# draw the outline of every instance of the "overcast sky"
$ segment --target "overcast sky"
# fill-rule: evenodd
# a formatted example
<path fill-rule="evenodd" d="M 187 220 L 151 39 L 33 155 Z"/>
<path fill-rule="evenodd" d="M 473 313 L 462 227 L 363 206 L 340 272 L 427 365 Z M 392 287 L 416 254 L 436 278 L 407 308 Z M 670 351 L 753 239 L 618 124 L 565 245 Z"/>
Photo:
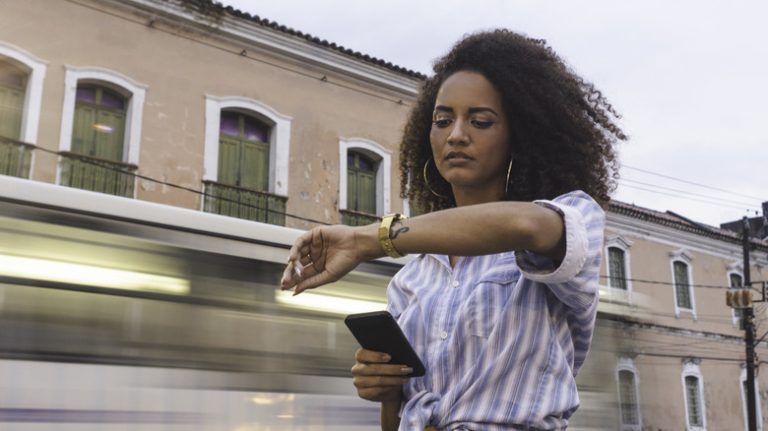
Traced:
<path fill-rule="evenodd" d="M 347 0 L 223 0 L 224 3 L 341 45 L 429 75 L 433 59 L 445 53 L 463 34 L 502 26 L 545 40 L 581 75 L 595 84 L 623 116 L 621 124 L 631 139 L 620 147 L 622 181 L 614 198 L 661 211 L 671 210 L 703 223 L 715 225 L 747 215 L 754 216 L 762 201 L 768 200 L 768 88 L 768 1 L 628 1 L 396 0 L 381 1 Z M 641 169 L 711 187 L 705 188 L 646 173 Z"/>

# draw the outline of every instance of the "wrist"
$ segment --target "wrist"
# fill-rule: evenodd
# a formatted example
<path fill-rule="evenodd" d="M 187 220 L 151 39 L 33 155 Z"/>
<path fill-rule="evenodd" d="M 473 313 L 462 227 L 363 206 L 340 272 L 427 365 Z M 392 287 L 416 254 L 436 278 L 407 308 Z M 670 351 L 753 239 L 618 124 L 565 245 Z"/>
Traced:
<path fill-rule="evenodd" d="M 355 227 L 355 232 L 356 242 L 361 253 L 362 260 L 371 260 L 386 256 L 378 238 L 378 223 L 368 225 Z"/>

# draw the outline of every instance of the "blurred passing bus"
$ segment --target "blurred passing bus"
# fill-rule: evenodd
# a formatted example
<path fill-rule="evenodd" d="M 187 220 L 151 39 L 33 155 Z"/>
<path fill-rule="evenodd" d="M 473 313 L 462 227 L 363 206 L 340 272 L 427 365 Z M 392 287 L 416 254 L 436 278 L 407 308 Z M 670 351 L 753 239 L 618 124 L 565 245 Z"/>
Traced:
<path fill-rule="evenodd" d="M 338 283 L 294 297 L 278 287 L 290 243 L 301 234 L 299 230 L 25 180 L 0 176 L 0 425 L 0 429 L 39 430 L 373 430 L 378 429 L 378 405 L 357 398 L 349 374 L 357 345 L 342 323 L 344 314 L 384 309 L 386 283 L 402 264 L 387 259 L 363 264 Z"/>

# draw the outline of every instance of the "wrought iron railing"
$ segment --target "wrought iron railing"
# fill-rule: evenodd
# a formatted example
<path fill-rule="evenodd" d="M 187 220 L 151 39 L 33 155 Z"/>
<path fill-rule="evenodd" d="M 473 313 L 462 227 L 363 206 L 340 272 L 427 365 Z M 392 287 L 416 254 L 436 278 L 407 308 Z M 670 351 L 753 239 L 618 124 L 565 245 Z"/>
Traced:
<path fill-rule="evenodd" d="M 204 181 L 205 195 L 204 210 L 208 212 L 283 226 L 285 225 L 285 212 L 287 197 L 272 194 L 267 192 L 257 191 L 210 181 Z"/>
<path fill-rule="evenodd" d="M 0 174 L 5 175 L 25 178 L 29 177 L 31 163 L 32 153 L 34 149 L 34 145 L 8 138 L 0 136 Z"/>
<path fill-rule="evenodd" d="M 135 174 L 137 166 L 130 164 L 102 159 L 70 152 L 60 152 L 61 160 L 61 184 L 67 186 L 125 197 L 134 197 Z"/>
<path fill-rule="evenodd" d="M 340 210 L 342 217 L 342 224 L 353 226 L 359 226 L 366 225 L 379 222 L 381 219 L 375 215 L 367 213 L 365 213 L 349 210 Z"/>

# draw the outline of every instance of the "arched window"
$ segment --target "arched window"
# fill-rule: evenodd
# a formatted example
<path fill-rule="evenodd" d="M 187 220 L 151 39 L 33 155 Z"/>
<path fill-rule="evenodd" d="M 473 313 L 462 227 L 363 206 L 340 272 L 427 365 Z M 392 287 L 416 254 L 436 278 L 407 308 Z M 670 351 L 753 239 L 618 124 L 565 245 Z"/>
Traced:
<path fill-rule="evenodd" d="M 105 160 L 122 162 L 124 155 L 124 147 L 126 116 L 127 98 L 117 92 L 102 85 L 94 84 L 80 84 L 77 88 L 72 134 L 71 152 Z"/>
<path fill-rule="evenodd" d="M 350 150 L 347 156 L 347 209 L 352 211 L 374 215 L 376 214 L 376 180 L 377 162 L 370 157 L 358 151 Z"/>
<path fill-rule="evenodd" d="M 687 251 L 681 249 L 677 251 L 670 253 L 672 275 L 674 290 L 675 313 L 677 317 L 683 311 L 691 313 L 695 320 L 696 316 L 696 311 L 691 266 L 693 258 Z"/>
<path fill-rule="evenodd" d="M 12 60 L 0 57 L 0 137 L 15 140 L 21 140 L 21 132 L 25 95 L 29 72 L 19 64 Z"/>
<path fill-rule="evenodd" d="M 221 112 L 219 152 L 218 181 L 223 184 L 235 186 L 257 191 L 268 191 L 269 167 L 269 140 L 270 126 L 252 115 L 234 110 L 226 110 Z"/>
<path fill-rule="evenodd" d="M 618 247 L 608 247 L 608 257 L 609 265 L 608 269 L 609 275 L 609 287 L 623 290 L 627 290 L 626 263 L 625 253 L 624 250 Z"/>
<path fill-rule="evenodd" d="M 378 144 L 368 140 L 358 139 L 340 139 L 340 210 L 342 217 L 342 223 L 349 225 L 363 225 L 375 222 L 380 216 L 389 212 L 391 187 L 390 182 L 391 156 L 390 152 Z"/>
<path fill-rule="evenodd" d="M 729 289 L 735 289 L 743 287 L 743 278 L 741 274 L 732 270 L 728 275 Z M 743 316 L 743 310 L 738 308 L 731 308 L 732 312 L 733 323 L 738 324 Z"/>
<path fill-rule="evenodd" d="M 204 166 L 203 179 L 205 197 L 203 204 L 203 211 L 284 226 L 288 175 L 288 158 L 290 143 L 290 117 L 280 114 L 270 107 L 258 101 L 242 97 L 217 97 L 208 95 L 206 101 Z"/>
<path fill-rule="evenodd" d="M 36 144 L 42 94 L 43 81 L 46 69 L 46 63 L 22 49 L 0 41 L 0 174 L 28 178 L 31 173 L 34 145 Z"/>
<path fill-rule="evenodd" d="M 618 393 L 620 412 L 620 429 L 623 431 L 638 431 L 642 428 L 639 401 L 639 387 L 637 377 L 637 373 L 632 360 L 628 358 L 621 358 L 617 366 L 617 375 Z"/>
<path fill-rule="evenodd" d="M 83 68 L 66 66 L 64 101 L 60 140 L 61 165 L 57 180 L 62 185 L 126 197 L 134 197 L 135 173 L 138 167 L 141 138 L 142 116 L 146 87 L 117 72 L 101 68 Z"/>
<path fill-rule="evenodd" d="M 687 429 L 695 431 L 701 431 L 706 429 L 706 415 L 704 397 L 702 376 L 697 364 L 692 362 L 688 362 L 684 364 L 682 377 L 683 383 L 684 401 L 686 412 L 685 411 Z"/>

